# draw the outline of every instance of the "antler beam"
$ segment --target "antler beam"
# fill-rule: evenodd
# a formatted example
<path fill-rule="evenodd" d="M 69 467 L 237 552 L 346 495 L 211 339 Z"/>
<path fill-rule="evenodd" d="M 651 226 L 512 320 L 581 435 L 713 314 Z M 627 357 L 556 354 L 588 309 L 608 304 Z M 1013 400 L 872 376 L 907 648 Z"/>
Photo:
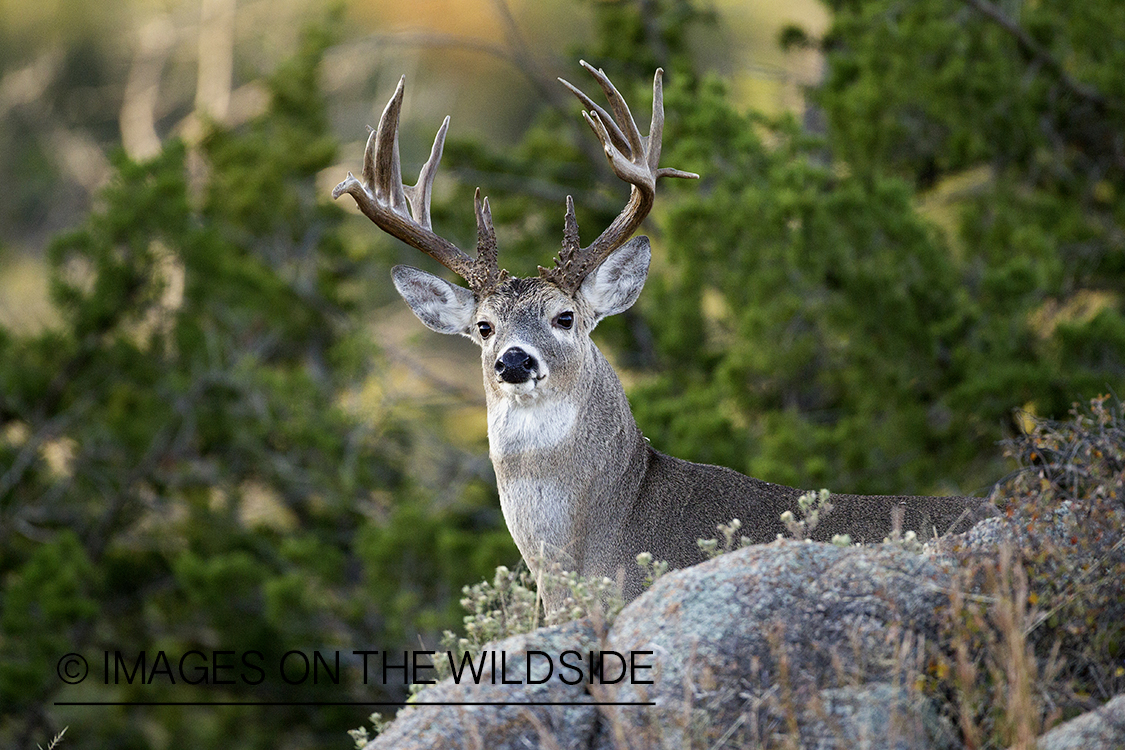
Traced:
<path fill-rule="evenodd" d="M 384 231 L 432 257 L 463 278 L 478 296 L 500 281 L 505 275 L 497 266 L 496 242 L 487 199 L 481 204 L 477 191 L 478 257 L 473 259 L 451 242 L 433 233 L 430 216 L 430 202 L 432 186 L 441 157 L 449 121 L 448 115 L 436 135 L 429 158 L 421 169 L 416 186 L 405 186 L 402 181 L 398 141 L 398 131 L 405 81 L 403 76 L 380 118 L 378 127 L 369 134 L 360 180 L 351 173 L 331 193 L 335 200 L 346 192 L 354 198 L 359 209 Z"/>
<path fill-rule="evenodd" d="M 654 202 L 656 182 L 661 177 L 697 179 L 698 175 L 676 169 L 659 167 L 664 122 L 662 80 L 663 69 L 656 69 L 653 87 L 653 112 L 648 136 L 642 136 L 625 100 L 602 70 L 596 69 L 585 61 L 579 61 L 598 81 L 604 91 L 612 111 L 612 115 L 597 104 L 578 88 L 563 79 L 559 79 L 586 107 L 583 116 L 600 140 L 612 169 L 617 176 L 632 186 L 629 200 L 622 212 L 593 243 L 583 249 L 578 249 L 577 228 L 572 202 L 568 197 L 564 245 L 553 269 L 538 268 L 541 276 L 572 293 L 581 285 L 583 279 L 615 250 L 627 241 L 649 212 Z"/>

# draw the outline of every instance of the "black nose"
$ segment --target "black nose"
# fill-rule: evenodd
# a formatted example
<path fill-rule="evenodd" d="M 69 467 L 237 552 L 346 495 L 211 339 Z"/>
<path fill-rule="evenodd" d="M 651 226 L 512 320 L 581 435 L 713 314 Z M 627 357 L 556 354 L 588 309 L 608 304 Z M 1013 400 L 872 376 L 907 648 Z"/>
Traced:
<path fill-rule="evenodd" d="M 534 357 L 518 347 L 512 347 L 504 352 L 494 366 L 496 372 L 503 381 L 510 383 L 523 383 L 530 379 L 537 368 L 537 363 Z"/>

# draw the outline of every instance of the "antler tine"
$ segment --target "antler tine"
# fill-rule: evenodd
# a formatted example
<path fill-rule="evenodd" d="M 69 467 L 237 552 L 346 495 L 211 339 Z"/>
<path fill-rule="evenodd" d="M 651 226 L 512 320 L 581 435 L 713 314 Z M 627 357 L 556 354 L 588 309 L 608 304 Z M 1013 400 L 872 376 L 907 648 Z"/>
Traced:
<path fill-rule="evenodd" d="M 611 136 L 616 147 L 624 152 L 629 150 L 629 144 L 624 135 L 613 120 L 612 116 L 575 86 L 562 78 L 557 79 L 580 100 L 587 111 L 596 113 L 607 126 L 608 131 Z M 587 116 L 587 122 L 594 128 L 592 121 Z"/>
<path fill-rule="evenodd" d="M 539 265 L 538 269 L 540 276 L 562 286 L 565 278 L 575 272 L 574 263 L 580 261 L 581 255 L 578 227 L 574 209 L 573 197 L 569 195 L 566 198 L 566 211 L 564 219 L 564 234 L 562 248 L 558 256 L 555 260 L 555 267 L 548 269 Z"/>
<path fill-rule="evenodd" d="M 398 130 L 405 80 L 403 76 L 381 116 L 378 127 L 371 132 L 366 145 L 361 180 L 357 180 L 351 172 L 331 193 L 335 200 L 345 193 L 352 195 L 361 211 L 384 231 L 432 257 L 466 280 L 473 291 L 479 293 L 495 282 L 501 274 L 496 270 L 495 241 L 490 258 L 473 259 L 449 241 L 432 232 L 430 213 L 430 200 L 433 181 L 441 158 L 449 121 L 446 117 L 435 138 L 429 158 L 420 171 L 418 182 L 410 187 L 403 185 L 398 144 Z"/>
<path fill-rule="evenodd" d="M 659 161 L 662 149 L 662 141 L 664 122 L 663 95 L 662 79 L 663 75 L 663 69 L 658 67 L 654 75 L 652 117 L 650 123 L 649 134 L 647 138 L 648 151 L 647 167 L 659 176 Z"/>
<path fill-rule="evenodd" d="M 450 120 L 450 116 L 446 116 L 435 137 L 430 156 L 420 171 L 418 182 L 413 187 L 403 187 L 404 194 L 410 204 L 412 214 L 422 227 L 426 229 L 432 229 L 430 214 L 430 206 L 433 181 L 442 156 L 444 143 Z M 397 137 L 394 147 L 397 153 Z"/>
<path fill-rule="evenodd" d="M 646 146 L 627 104 L 622 96 L 602 69 L 596 69 L 584 60 L 580 60 L 580 64 L 593 75 L 603 89 L 611 108 L 613 115 L 612 121 L 606 117 L 604 111 L 599 112 L 595 110 L 597 116 L 607 128 L 615 121 L 620 128 L 629 147 L 629 151 L 622 151 L 627 156 L 635 157 L 644 152 Z M 662 71 L 658 69 L 657 76 L 661 75 Z M 657 108 L 654 101 L 654 114 Z"/>
<path fill-rule="evenodd" d="M 573 205 L 569 198 L 563 251 L 552 269 L 540 269 L 540 275 L 570 292 L 576 291 L 587 274 L 600 264 L 616 249 L 626 242 L 650 211 L 654 201 L 656 181 L 663 176 L 696 179 L 698 175 L 672 168 L 659 168 L 664 120 L 663 110 L 662 69 L 656 69 L 653 86 L 653 109 L 649 135 L 642 137 L 625 100 L 602 70 L 580 61 L 601 85 L 609 103 L 612 115 L 571 84 L 561 81 L 586 106 L 583 116 L 600 140 L 614 173 L 632 186 L 629 200 L 624 209 L 598 238 L 586 248 L 578 251 L 569 248 L 577 246 L 577 226 L 573 216 Z"/>
<path fill-rule="evenodd" d="M 508 277 L 507 271 L 498 269 L 498 248 L 488 198 L 481 199 L 481 192 L 479 187 L 475 190 L 474 203 L 477 221 L 477 257 L 473 272 L 479 279 L 479 289 L 485 289 L 499 283 Z"/>

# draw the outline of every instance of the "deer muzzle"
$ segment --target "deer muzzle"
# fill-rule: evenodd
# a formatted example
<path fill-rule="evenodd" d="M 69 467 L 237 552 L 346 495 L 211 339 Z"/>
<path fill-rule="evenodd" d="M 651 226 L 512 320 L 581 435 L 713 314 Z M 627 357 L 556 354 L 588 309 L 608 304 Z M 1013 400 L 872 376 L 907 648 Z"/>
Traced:
<path fill-rule="evenodd" d="M 521 348 L 517 347 L 511 347 L 504 352 L 494 365 L 495 372 L 502 381 L 513 384 L 521 384 L 539 376 L 539 362 L 530 354 Z"/>

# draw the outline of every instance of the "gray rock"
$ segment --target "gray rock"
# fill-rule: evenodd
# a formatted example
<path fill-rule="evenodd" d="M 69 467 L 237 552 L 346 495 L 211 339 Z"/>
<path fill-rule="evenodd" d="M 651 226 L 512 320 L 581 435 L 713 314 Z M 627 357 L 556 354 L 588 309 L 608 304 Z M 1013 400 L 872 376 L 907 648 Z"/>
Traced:
<path fill-rule="evenodd" d="M 1025 540 L 1016 523 L 1005 517 L 992 517 L 979 522 L 966 532 L 959 534 L 943 536 L 929 541 L 924 545 L 926 554 L 933 555 L 964 555 L 972 553 L 988 553 L 993 554 L 1003 545 L 1017 547 Z"/>
<path fill-rule="evenodd" d="M 736 745 L 772 742 L 798 734 L 802 748 L 851 747 L 844 738 L 871 737 L 870 747 L 939 747 L 932 707 L 921 697 L 906 693 L 922 668 L 923 643 L 936 641 L 951 574 L 933 561 L 889 546 L 841 548 L 824 544 L 781 541 L 747 548 L 694 567 L 667 575 L 622 612 L 610 633 L 609 647 L 621 653 L 652 651 L 655 665 L 654 684 L 607 685 L 600 696 L 619 701 L 656 701 L 653 707 L 622 707 L 605 713 L 596 746 L 609 749 L 616 737 L 642 738 L 645 747 L 709 746 L 721 740 Z M 903 726 L 922 727 L 922 736 L 904 737 L 912 744 L 904 745 L 882 733 L 873 737 L 863 727 L 890 727 L 892 715 L 901 715 Z M 885 687 L 864 687 L 866 706 L 858 706 L 854 685 L 886 682 Z"/>
<path fill-rule="evenodd" d="M 822 689 L 802 712 L 800 726 L 801 746 L 817 750 L 872 750 L 879 748 L 898 750 L 918 750 L 922 748 L 953 747 L 956 741 L 952 728 L 938 714 L 931 701 L 911 690 L 881 682 L 853 687 Z"/>
<path fill-rule="evenodd" d="M 1077 717 L 1054 728 L 1037 739 L 1037 750 L 1120 750 L 1125 747 L 1125 695 L 1119 695 L 1097 709 Z"/>
<path fill-rule="evenodd" d="M 576 673 L 559 669 L 559 656 L 570 649 L 585 654 L 598 648 L 598 639 L 590 621 L 582 620 L 511 637 L 491 645 L 486 652 L 486 674 L 478 685 L 465 673 L 459 685 L 451 677 L 417 695 L 414 704 L 402 710 L 386 730 L 366 746 L 365 750 L 397 749 L 501 750 L 545 747 L 569 750 L 589 747 L 595 731 L 597 711 L 582 682 L 570 686 L 562 680 L 576 681 Z M 500 703 L 577 704 L 581 705 L 476 705 L 436 706 L 435 703 Z M 501 684 L 501 653 L 507 679 L 521 679 L 525 684 Z M 491 672 L 491 653 L 496 655 L 496 673 Z M 528 651 L 541 651 L 548 656 L 534 655 L 529 660 Z M 527 684 L 529 671 L 531 683 L 546 680 L 540 684 Z"/>

